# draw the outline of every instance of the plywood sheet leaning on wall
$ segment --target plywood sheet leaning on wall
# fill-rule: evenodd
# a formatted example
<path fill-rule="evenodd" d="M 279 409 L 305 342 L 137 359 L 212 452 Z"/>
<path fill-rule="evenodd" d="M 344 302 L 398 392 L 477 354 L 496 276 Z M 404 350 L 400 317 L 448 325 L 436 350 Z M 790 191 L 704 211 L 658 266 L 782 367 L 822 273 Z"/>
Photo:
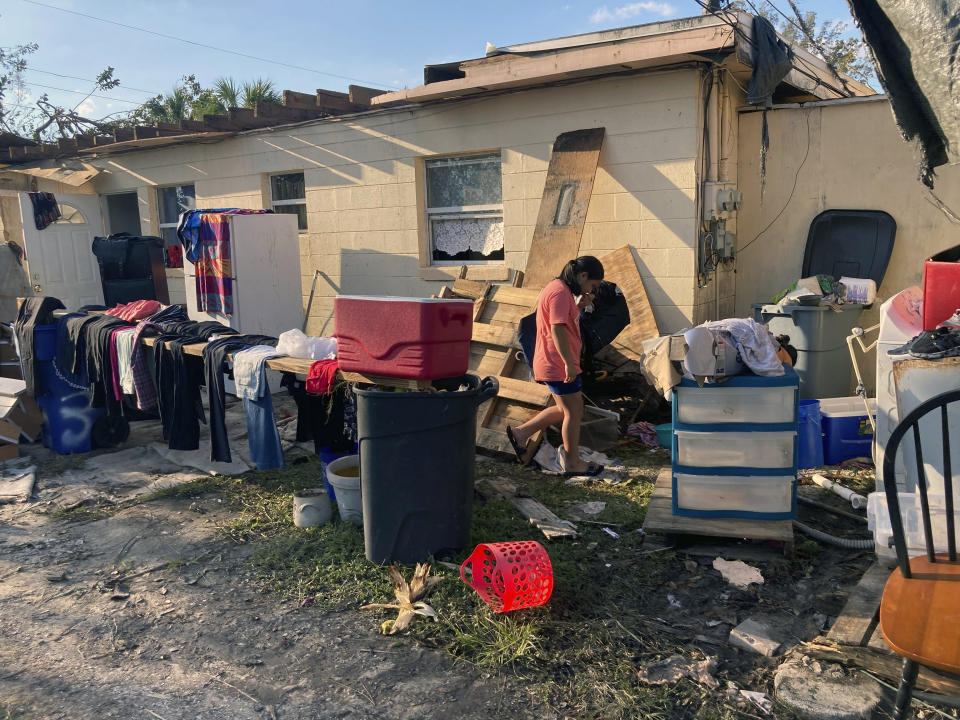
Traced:
<path fill-rule="evenodd" d="M 529 370 L 522 361 L 517 361 L 516 327 L 519 319 L 534 311 L 539 291 L 502 285 L 492 286 L 488 283 L 461 280 L 456 280 L 450 294 L 454 296 L 473 299 L 475 303 L 475 314 L 469 371 L 481 377 L 492 375 L 498 377 L 500 384 L 499 395 L 479 407 L 477 419 L 477 447 L 479 451 L 496 456 L 514 458 L 514 452 L 505 434 L 506 427 L 521 424 L 552 403 L 552 398 L 544 386 L 531 381 Z M 530 445 L 531 451 L 524 460 L 529 464 L 543 434 L 534 438 Z"/>
<path fill-rule="evenodd" d="M 583 229 L 591 196 L 600 152 L 605 132 L 604 127 L 562 133 L 554 142 L 524 278 L 524 288 L 540 289 L 558 275 L 564 262 L 578 256 Z"/>
<path fill-rule="evenodd" d="M 599 259 L 604 267 L 605 279 L 619 286 L 625 297 L 630 315 L 630 323 L 618 336 L 609 347 L 601 351 L 604 360 L 617 365 L 625 363 L 629 360 L 640 362 L 643 354 L 642 342 L 649 339 L 659 337 L 660 333 L 630 246 L 625 246 Z"/>

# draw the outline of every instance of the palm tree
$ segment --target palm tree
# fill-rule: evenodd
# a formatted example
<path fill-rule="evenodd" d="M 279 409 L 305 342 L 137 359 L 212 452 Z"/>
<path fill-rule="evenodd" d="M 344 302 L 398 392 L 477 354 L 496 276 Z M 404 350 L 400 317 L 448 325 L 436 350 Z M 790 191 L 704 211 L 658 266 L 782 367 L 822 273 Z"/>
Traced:
<path fill-rule="evenodd" d="M 242 84 L 242 98 L 244 107 L 251 108 L 258 102 L 265 103 L 282 104 L 282 99 L 281 94 L 276 90 L 273 81 L 258 78 L 254 81 L 247 81 Z"/>
<path fill-rule="evenodd" d="M 226 109 L 240 107 L 239 100 L 241 90 L 232 77 L 220 77 L 215 80 L 213 86 L 213 92 L 215 96 Z"/>

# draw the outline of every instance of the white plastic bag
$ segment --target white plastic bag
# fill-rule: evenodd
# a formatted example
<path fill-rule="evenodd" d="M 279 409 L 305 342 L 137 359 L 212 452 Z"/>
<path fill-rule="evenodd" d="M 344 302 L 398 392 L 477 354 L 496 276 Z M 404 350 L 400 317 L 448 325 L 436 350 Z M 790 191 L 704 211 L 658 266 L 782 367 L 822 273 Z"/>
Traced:
<path fill-rule="evenodd" d="M 281 334 L 278 339 L 277 352 L 292 357 L 314 360 L 332 359 L 337 357 L 337 342 L 335 338 L 306 336 L 303 332 L 297 329 L 292 329 Z"/>

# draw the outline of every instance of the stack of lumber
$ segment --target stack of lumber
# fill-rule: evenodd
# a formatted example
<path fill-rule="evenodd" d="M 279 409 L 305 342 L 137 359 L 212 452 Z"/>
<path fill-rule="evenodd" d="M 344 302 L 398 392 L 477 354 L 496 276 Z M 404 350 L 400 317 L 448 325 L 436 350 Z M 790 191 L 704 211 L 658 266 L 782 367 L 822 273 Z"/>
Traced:
<path fill-rule="evenodd" d="M 42 423 L 42 414 L 34 399 L 26 394 L 26 387 L 23 380 L 0 377 L 0 463 L 19 457 L 19 444 L 21 440 L 32 442 L 40 439 Z"/>

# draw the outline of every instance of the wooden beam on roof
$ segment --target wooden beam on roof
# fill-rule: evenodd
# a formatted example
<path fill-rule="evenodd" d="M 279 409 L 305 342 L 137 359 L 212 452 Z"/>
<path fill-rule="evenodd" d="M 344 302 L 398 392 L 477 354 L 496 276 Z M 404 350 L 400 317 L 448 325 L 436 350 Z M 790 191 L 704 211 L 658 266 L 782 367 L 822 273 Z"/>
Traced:
<path fill-rule="evenodd" d="M 135 126 L 133 129 L 133 139 L 139 139 L 150 138 L 159 136 L 159 130 L 154 126 Z"/>
<path fill-rule="evenodd" d="M 26 160 L 25 146 L 9 146 L 7 149 L 11 161 Z"/>
<path fill-rule="evenodd" d="M 83 134 L 81 135 L 76 135 L 73 139 L 76 144 L 77 151 L 78 150 L 91 147 L 94 145 L 94 136 L 89 134 Z"/>
<path fill-rule="evenodd" d="M 78 140 L 75 138 L 62 138 L 57 141 L 58 150 L 63 154 L 70 154 L 74 153 L 79 149 Z"/>
<path fill-rule="evenodd" d="M 360 112 L 367 108 L 362 105 L 356 104 L 350 101 L 350 96 L 346 93 L 317 89 L 317 106 L 330 113 L 345 113 Z"/>
<path fill-rule="evenodd" d="M 116 128 L 113 133 L 114 141 L 117 142 L 123 142 L 135 139 L 134 130 L 129 128 Z"/>
<path fill-rule="evenodd" d="M 386 93 L 388 91 L 357 85 L 349 85 L 348 90 L 348 98 L 350 102 L 358 105 L 369 106 L 372 98 Z"/>
<path fill-rule="evenodd" d="M 201 121 L 197 121 L 186 119 L 180 121 L 179 125 L 181 129 L 191 133 L 202 132 L 206 129 L 204 123 Z"/>
<path fill-rule="evenodd" d="M 318 99 L 316 95 L 289 90 L 283 90 L 282 95 L 284 107 L 305 109 L 316 109 L 318 105 Z"/>
<path fill-rule="evenodd" d="M 308 109 L 306 108 L 295 108 L 287 107 L 273 103 L 264 103 L 258 102 L 255 106 L 254 111 L 256 119 L 267 119 L 273 121 L 271 124 L 279 124 L 314 119 L 322 115 L 322 109 L 316 107 Z"/>
<path fill-rule="evenodd" d="M 205 114 L 203 117 L 204 130 L 221 131 L 235 131 L 243 129 L 242 125 L 235 122 L 226 115 L 216 114 Z"/>
<path fill-rule="evenodd" d="M 467 76 L 384 94 L 371 98 L 371 105 L 376 107 L 399 101 L 417 102 L 548 83 L 620 72 L 627 70 L 663 67 L 702 60 L 701 54 L 734 49 L 736 30 L 723 22 L 687 29 L 680 27 L 678 21 L 676 29 L 654 35 L 617 42 L 562 48 L 529 56 L 508 54 L 459 64 Z"/>
<path fill-rule="evenodd" d="M 112 135 L 96 135 L 95 133 L 92 137 L 94 147 L 98 147 L 113 144 L 117 142 Z"/>

